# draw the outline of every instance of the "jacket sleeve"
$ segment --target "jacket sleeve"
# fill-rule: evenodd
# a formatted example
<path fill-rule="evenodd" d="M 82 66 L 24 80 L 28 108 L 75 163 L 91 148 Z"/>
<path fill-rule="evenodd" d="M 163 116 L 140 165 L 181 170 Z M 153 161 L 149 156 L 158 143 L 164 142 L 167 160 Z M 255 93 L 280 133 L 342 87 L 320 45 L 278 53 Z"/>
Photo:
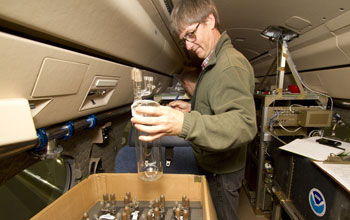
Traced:
<path fill-rule="evenodd" d="M 206 151 L 225 151 L 246 144 L 252 140 L 257 132 L 254 100 L 253 95 L 253 78 L 252 73 L 244 69 L 231 66 L 224 70 L 217 78 L 208 89 L 208 99 L 211 111 L 210 115 L 202 114 L 196 110 L 189 113 L 185 113 L 183 128 L 179 136 L 184 138 Z"/>

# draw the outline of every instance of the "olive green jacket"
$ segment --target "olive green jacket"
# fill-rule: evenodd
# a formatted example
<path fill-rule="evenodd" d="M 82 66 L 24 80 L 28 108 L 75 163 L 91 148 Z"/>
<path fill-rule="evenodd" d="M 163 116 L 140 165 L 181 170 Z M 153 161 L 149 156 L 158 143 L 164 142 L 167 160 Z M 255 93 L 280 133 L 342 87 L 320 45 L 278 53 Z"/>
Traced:
<path fill-rule="evenodd" d="M 223 174 L 233 172 L 242 169 L 245 165 L 247 145 L 255 136 L 257 131 L 256 124 L 255 108 L 253 96 L 254 90 L 254 76 L 252 67 L 246 58 L 234 48 L 228 35 L 224 32 L 217 43 L 206 68 L 200 73 L 192 99 L 192 111 L 184 114 L 184 121 L 182 130 L 179 136 L 191 142 L 196 159 L 200 167 L 210 172 L 214 173 Z"/>

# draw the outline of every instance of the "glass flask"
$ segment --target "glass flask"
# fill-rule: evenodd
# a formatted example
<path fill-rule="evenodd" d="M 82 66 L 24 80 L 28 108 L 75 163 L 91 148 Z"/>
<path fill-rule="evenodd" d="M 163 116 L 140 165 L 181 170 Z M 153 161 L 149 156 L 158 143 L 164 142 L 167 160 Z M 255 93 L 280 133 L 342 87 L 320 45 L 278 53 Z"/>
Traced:
<path fill-rule="evenodd" d="M 154 181 L 158 179 L 163 175 L 162 158 L 162 153 L 160 139 L 155 140 L 151 142 L 140 141 L 138 136 L 146 136 L 147 133 L 139 131 L 133 125 L 133 129 L 135 141 L 136 153 L 137 165 L 138 175 L 142 180 L 149 181 Z M 140 106 L 152 106 L 156 107 L 161 105 L 155 101 L 149 100 L 138 100 L 137 102 L 136 100 L 132 106 L 133 117 L 134 116 L 138 117 L 133 108 Z M 146 117 L 149 115 L 144 115 L 142 116 Z"/>

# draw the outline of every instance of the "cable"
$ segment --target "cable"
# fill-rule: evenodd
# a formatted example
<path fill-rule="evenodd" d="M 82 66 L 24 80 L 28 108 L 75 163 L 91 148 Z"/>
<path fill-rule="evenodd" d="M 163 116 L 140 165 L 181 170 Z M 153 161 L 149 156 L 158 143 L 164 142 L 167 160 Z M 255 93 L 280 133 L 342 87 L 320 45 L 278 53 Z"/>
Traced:
<path fill-rule="evenodd" d="M 278 125 L 284 130 L 290 133 L 294 133 L 301 129 L 303 127 L 299 127 L 294 130 L 290 130 L 286 128 L 279 122 Z"/>
<path fill-rule="evenodd" d="M 289 106 L 289 111 L 294 114 L 295 113 L 293 109 L 292 111 L 292 108 L 293 106 L 304 107 L 306 108 L 307 107 L 299 104 L 293 104 Z"/>
<path fill-rule="evenodd" d="M 318 135 L 322 137 L 323 135 L 323 131 L 321 130 L 312 130 L 309 134 L 308 136 L 311 137 L 313 137 L 318 134 Z"/>
<path fill-rule="evenodd" d="M 277 120 L 273 120 L 274 118 L 279 116 L 281 114 L 285 112 L 283 111 L 279 111 L 276 113 L 270 118 L 269 123 L 270 130 L 274 129 L 273 128 L 273 126 L 272 126 L 274 122 L 277 122 Z"/>
<path fill-rule="evenodd" d="M 311 92 L 327 97 L 330 99 L 331 105 L 330 109 L 332 112 L 333 108 L 333 101 L 332 97 L 328 95 L 317 91 L 310 88 L 301 78 L 298 72 L 297 71 L 297 75 L 301 82 L 303 86 Z"/>

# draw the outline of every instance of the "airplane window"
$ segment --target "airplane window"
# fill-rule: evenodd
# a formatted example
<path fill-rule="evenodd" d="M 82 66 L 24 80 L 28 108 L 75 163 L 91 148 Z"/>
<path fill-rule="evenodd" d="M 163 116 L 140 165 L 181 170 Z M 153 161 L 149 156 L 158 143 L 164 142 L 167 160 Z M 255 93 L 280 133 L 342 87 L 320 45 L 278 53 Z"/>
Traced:
<path fill-rule="evenodd" d="M 56 159 L 50 159 L 39 162 L 24 170 L 8 181 L 0 187 L 0 219 L 29 219 L 59 197 L 70 188 L 71 184 L 72 169 L 71 168 L 72 163 L 71 159 L 58 158 Z"/>

